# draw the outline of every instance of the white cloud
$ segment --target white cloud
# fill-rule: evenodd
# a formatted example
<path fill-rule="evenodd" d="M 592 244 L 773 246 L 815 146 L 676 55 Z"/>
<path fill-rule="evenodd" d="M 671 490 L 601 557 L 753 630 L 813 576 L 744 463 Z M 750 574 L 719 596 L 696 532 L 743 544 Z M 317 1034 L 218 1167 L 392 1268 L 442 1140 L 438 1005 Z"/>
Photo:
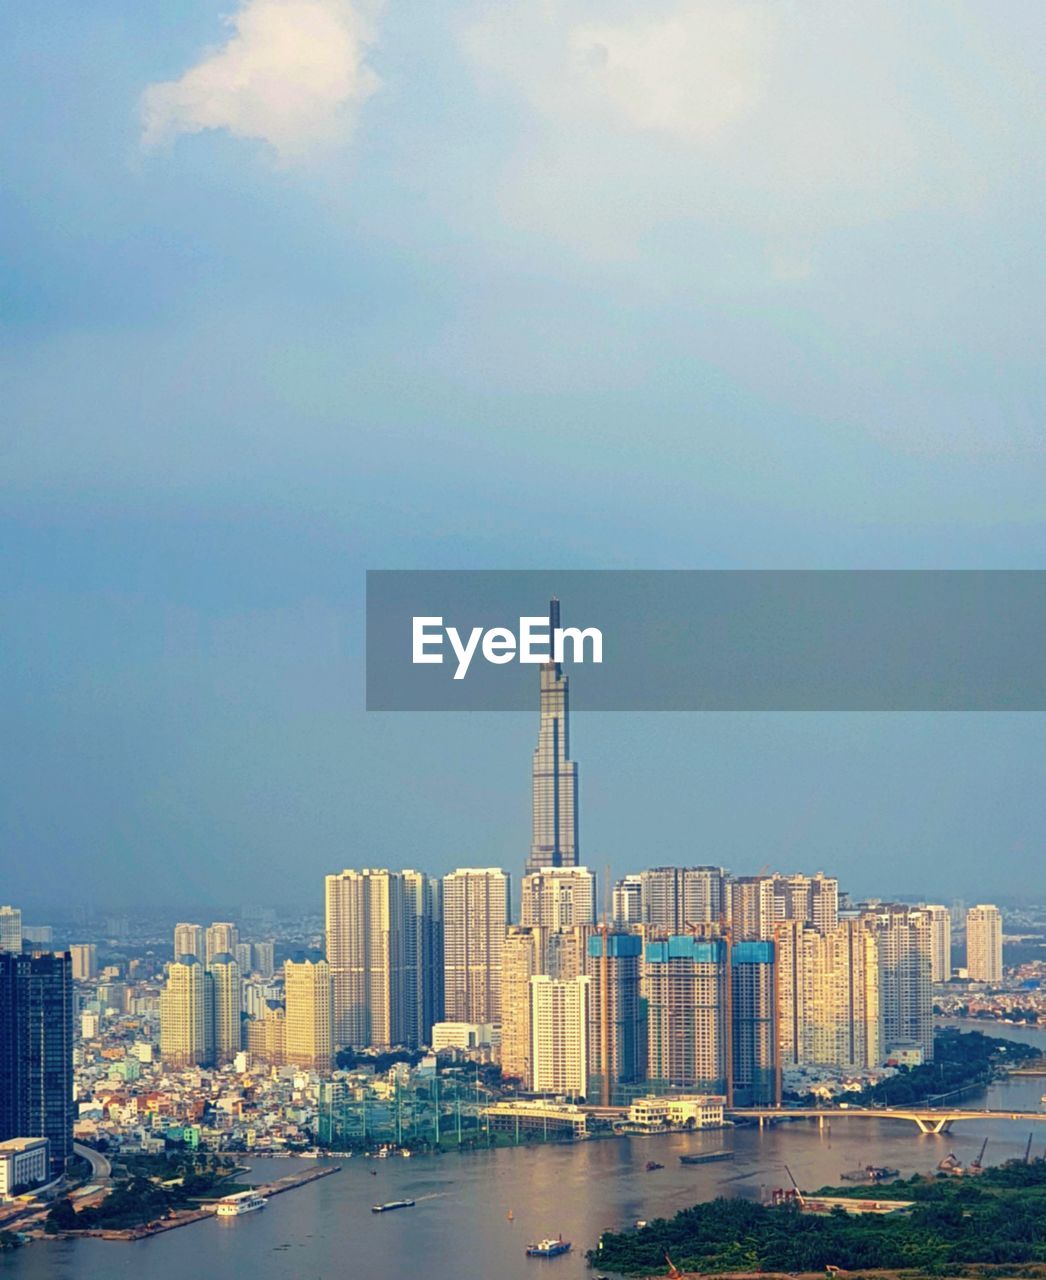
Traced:
<path fill-rule="evenodd" d="M 381 82 L 365 60 L 374 35 L 370 16 L 346 0 L 244 0 L 241 7 L 227 22 L 233 31 L 225 45 L 208 53 L 177 80 L 151 84 L 142 96 L 143 146 L 155 147 L 181 134 L 225 128 L 236 137 L 263 139 L 285 160 L 297 159 L 313 150 L 343 142 L 352 131 L 357 107 L 375 92 Z"/>
<path fill-rule="evenodd" d="M 475 64 L 527 97 L 544 115 L 561 115 L 672 135 L 692 141 L 710 140 L 757 103 L 760 93 L 762 47 L 775 20 L 764 10 L 723 0 L 688 0 L 667 10 L 616 23 L 582 21 L 578 0 L 548 0 L 543 4 L 512 10 L 499 7 L 463 31 L 464 48 Z"/>
<path fill-rule="evenodd" d="M 588 95 L 599 95 L 632 127 L 679 135 L 694 140 L 709 140 L 754 106 L 759 96 L 761 28 L 751 11 L 733 4 L 689 3 L 664 18 L 647 18 L 624 25 L 578 25 L 570 32 L 569 41 L 579 88 Z"/>
<path fill-rule="evenodd" d="M 990 184 L 979 156 L 997 156 L 1007 133 L 995 125 L 990 102 L 999 92 L 960 48 L 950 50 L 956 73 L 942 71 L 948 60 L 932 51 L 962 38 L 947 10 L 932 12 L 913 43 L 910 5 L 891 3 L 772 5 L 749 0 L 539 0 L 523 6 L 476 0 L 475 16 L 461 33 L 462 46 L 485 90 L 530 104 L 525 114 L 513 103 L 518 139 L 500 171 L 499 208 L 506 225 L 564 242 L 596 260 L 649 259 L 653 245 L 714 265 L 728 237 L 753 236 L 768 279 L 793 283 L 810 275 L 823 236 L 936 209 L 977 210 Z M 810 246 L 810 252 L 778 254 L 778 244 Z"/>

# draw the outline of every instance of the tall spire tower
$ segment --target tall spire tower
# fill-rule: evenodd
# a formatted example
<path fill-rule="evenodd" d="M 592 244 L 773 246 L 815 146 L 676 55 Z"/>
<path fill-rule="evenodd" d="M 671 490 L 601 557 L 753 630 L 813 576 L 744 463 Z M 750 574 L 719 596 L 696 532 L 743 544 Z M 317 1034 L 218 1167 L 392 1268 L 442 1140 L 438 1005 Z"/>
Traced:
<path fill-rule="evenodd" d="M 540 718 L 538 744 L 533 756 L 532 775 L 532 846 L 526 869 L 528 873 L 546 868 L 579 866 L 577 765 L 569 759 L 569 709 L 568 678 L 563 674 L 561 665 L 551 659 L 540 667 Z M 560 625 L 560 602 L 554 597 L 549 605 L 550 645 L 555 631 Z"/>

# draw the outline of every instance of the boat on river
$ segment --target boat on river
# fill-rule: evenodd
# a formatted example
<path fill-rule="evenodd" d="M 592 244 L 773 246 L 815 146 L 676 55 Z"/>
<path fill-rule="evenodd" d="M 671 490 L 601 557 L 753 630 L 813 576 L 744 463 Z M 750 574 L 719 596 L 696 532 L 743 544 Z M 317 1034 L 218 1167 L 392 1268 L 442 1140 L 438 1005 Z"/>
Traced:
<path fill-rule="evenodd" d="M 568 1253 L 572 1246 L 571 1242 L 564 1240 L 561 1236 L 556 1239 L 550 1238 L 528 1244 L 525 1251 L 527 1257 L 538 1258 L 553 1258 Z"/>
<path fill-rule="evenodd" d="M 381 1213 L 414 1206 L 416 1202 L 412 1199 L 405 1199 L 372 1206 L 372 1213 Z"/>

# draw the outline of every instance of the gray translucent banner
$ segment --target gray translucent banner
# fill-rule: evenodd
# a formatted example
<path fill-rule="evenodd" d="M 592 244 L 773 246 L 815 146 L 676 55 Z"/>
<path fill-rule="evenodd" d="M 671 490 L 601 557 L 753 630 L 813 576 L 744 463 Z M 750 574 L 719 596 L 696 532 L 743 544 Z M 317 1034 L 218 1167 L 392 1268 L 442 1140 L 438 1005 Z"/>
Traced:
<path fill-rule="evenodd" d="M 475 628 L 503 627 L 518 636 L 522 617 L 548 616 L 550 596 L 559 597 L 562 627 L 597 628 L 602 634 L 602 663 L 591 662 L 591 643 L 581 664 L 566 658 L 571 706 L 578 710 L 875 711 L 1046 710 L 1046 571 L 522 571 L 370 571 L 367 576 L 367 707 L 371 710 L 533 710 L 540 668 L 513 660 L 497 665 L 482 656 L 482 639 L 463 678 L 453 678 L 460 665 L 444 629 L 454 627 L 464 641 Z M 443 663 L 414 663 L 415 618 L 443 618 L 442 645 L 431 639 L 423 653 L 443 653 Z M 490 652 L 505 654 L 505 643 Z"/>

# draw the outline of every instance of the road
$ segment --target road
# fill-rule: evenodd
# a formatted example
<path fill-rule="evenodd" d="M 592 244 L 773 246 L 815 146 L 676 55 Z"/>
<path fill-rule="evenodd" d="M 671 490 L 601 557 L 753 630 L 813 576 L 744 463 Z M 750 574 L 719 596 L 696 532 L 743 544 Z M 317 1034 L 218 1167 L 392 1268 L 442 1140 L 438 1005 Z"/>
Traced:
<path fill-rule="evenodd" d="M 75 1154 L 88 1161 L 91 1166 L 91 1181 L 95 1183 L 107 1182 L 111 1176 L 112 1169 L 111 1162 L 101 1153 L 80 1143 L 74 1142 L 73 1147 Z"/>

